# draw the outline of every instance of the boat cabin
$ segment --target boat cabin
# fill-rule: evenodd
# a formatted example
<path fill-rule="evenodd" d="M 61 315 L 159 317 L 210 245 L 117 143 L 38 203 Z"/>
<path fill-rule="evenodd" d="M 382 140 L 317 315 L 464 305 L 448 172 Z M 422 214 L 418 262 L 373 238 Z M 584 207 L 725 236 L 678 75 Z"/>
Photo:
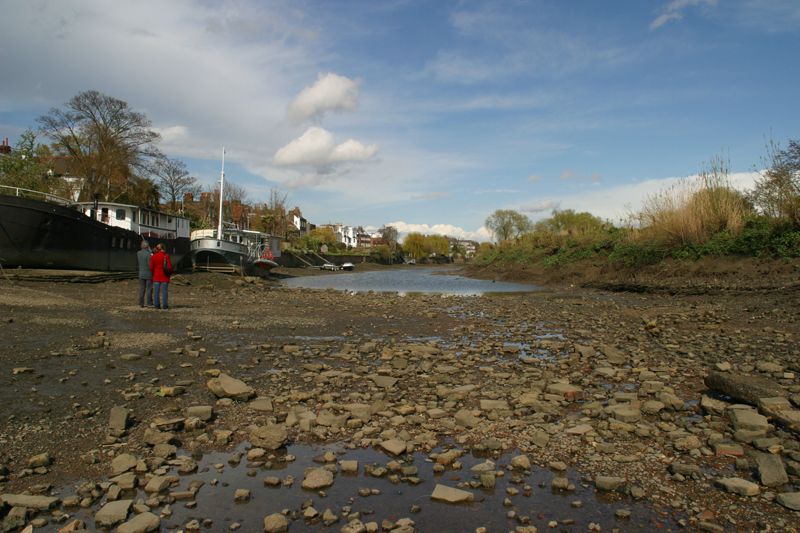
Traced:
<path fill-rule="evenodd" d="M 126 204 L 103 202 L 82 202 L 78 204 L 80 211 L 87 216 L 112 227 L 118 227 L 138 233 L 146 238 L 170 239 L 183 238 L 189 239 L 190 233 L 190 222 L 187 218 L 154 210 Z"/>

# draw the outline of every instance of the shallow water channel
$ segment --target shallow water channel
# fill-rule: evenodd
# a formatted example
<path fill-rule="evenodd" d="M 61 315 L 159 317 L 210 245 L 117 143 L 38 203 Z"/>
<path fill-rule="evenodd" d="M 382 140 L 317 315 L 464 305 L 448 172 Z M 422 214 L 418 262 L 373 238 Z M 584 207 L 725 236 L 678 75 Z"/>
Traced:
<path fill-rule="evenodd" d="M 240 531 L 261 532 L 264 516 L 288 510 L 291 531 L 338 531 L 350 518 L 357 517 L 364 523 L 411 518 L 417 531 L 470 532 L 482 526 L 491 531 L 510 531 L 520 524 L 534 525 L 540 531 L 586 531 L 591 523 L 599 525 L 602 531 L 671 531 L 677 529 L 675 519 L 657 512 L 654 508 L 621 495 L 596 494 L 591 483 L 582 484 L 578 473 L 570 470 L 560 473 L 534 466 L 529 472 L 508 469 L 512 454 L 493 458 L 488 455 L 465 455 L 457 459 L 463 466 L 455 471 L 451 466 L 441 473 L 433 472 L 433 462 L 422 452 L 396 459 L 374 449 L 346 449 L 337 443 L 323 446 L 293 445 L 251 464 L 245 457 L 248 446 L 244 444 L 234 451 L 211 453 L 200 459 L 198 473 L 182 476 L 179 486 L 169 489 L 174 492 L 184 491 L 199 480 L 204 483 L 193 499 L 174 501 L 165 517 L 162 509 L 161 531 L 177 531 L 196 519 L 201 531 L 224 531 L 238 523 Z M 430 500 L 436 483 L 454 487 L 480 478 L 470 469 L 488 459 L 495 462 L 494 471 L 501 471 L 494 488 L 462 487 L 474 493 L 474 502 L 454 505 Z M 304 490 L 301 486 L 305 469 L 322 466 L 324 452 L 334 452 L 337 460 L 358 460 L 358 472 L 351 474 L 337 472 L 333 485 L 320 491 Z M 386 468 L 393 459 L 418 470 L 414 476 L 397 475 L 393 482 Z M 551 489 L 551 480 L 557 476 L 565 476 L 575 486 L 573 491 Z M 340 519 L 329 527 L 322 525 L 321 516 L 328 508 Z M 247 489 L 252 492 L 249 502 L 234 502 L 236 489 Z M 121 498 L 146 501 L 149 497 L 141 491 L 122 493 Z M 80 511 L 73 516 L 84 519 L 90 528 L 94 522 L 90 512 Z M 320 514 L 315 519 L 304 518 L 303 513 L 310 505 Z M 264 480 L 270 476 L 282 482 L 276 486 L 267 486 Z M 618 510 L 624 510 L 625 517 L 614 516 Z M 241 454 L 241 462 L 228 460 Z"/>
<path fill-rule="evenodd" d="M 497 293 L 509 293 L 532 292 L 540 289 L 536 285 L 519 283 L 501 282 L 468 278 L 453 273 L 455 269 L 436 267 L 410 267 L 379 271 L 340 273 L 335 275 L 315 276 L 304 276 L 283 280 L 285 286 L 318 289 L 331 289 L 358 292 L 395 292 L 403 294 L 414 293 L 466 295 L 479 295 Z"/>

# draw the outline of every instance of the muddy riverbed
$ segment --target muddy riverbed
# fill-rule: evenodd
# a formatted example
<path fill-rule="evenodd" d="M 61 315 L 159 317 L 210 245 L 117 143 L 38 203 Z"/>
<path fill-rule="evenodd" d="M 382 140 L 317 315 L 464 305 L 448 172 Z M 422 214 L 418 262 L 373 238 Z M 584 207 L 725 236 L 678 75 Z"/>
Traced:
<path fill-rule="evenodd" d="M 800 398 L 797 291 L 724 291 L 713 296 L 621 293 L 553 288 L 533 293 L 481 296 L 403 295 L 287 289 L 274 282 L 196 273 L 172 284 L 168 312 L 135 306 L 136 280 L 89 284 L 0 281 L 0 515 L 8 531 L 29 526 L 45 531 L 115 528 L 125 531 L 256 531 L 288 529 L 292 531 L 475 531 L 616 530 L 797 531 L 800 447 L 791 412 Z M 765 379 L 785 405 L 776 413 L 709 388 L 702 380 L 712 371 L 733 379 Z"/>

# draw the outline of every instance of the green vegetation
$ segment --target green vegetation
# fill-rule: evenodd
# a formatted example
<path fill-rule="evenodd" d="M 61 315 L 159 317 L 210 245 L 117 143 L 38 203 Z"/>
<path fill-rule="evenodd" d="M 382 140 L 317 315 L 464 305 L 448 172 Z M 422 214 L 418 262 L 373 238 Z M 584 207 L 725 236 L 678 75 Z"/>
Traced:
<path fill-rule="evenodd" d="M 411 232 L 405 238 L 403 244 L 403 252 L 416 260 L 418 260 L 429 257 L 437 257 L 448 256 L 450 252 L 450 243 L 447 237 L 440 235 L 426 235 L 416 232 Z"/>
<path fill-rule="evenodd" d="M 555 267 L 584 260 L 589 260 L 633 267 L 655 264 L 666 259 L 695 260 L 706 257 L 800 258 L 800 141 L 791 141 L 785 150 L 771 143 L 768 168 L 762 172 L 754 190 L 746 193 L 737 190 L 730 184 L 728 164 L 721 158 L 714 158 L 696 179 L 684 181 L 647 199 L 641 211 L 633 215 L 626 227 L 617 227 L 588 213 L 580 213 L 569 210 L 554 211 L 551 217 L 538 222 L 525 231 L 514 231 L 514 225 L 489 226 L 498 238 L 498 244 L 482 246 L 476 259 L 477 264 L 537 264 L 547 267 Z M 507 221 L 516 220 L 504 211 L 498 211 L 489 218 L 496 222 L 498 212 L 505 215 L 499 219 Z"/>

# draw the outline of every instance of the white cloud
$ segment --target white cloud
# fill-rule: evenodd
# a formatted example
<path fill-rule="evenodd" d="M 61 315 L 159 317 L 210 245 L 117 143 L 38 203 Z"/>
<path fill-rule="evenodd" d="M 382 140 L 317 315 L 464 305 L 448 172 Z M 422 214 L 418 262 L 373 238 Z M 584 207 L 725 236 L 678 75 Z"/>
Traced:
<path fill-rule="evenodd" d="M 348 162 L 365 161 L 375 156 L 378 151 L 378 146 L 374 144 L 366 146 L 360 142 L 353 139 L 348 140 L 336 146 L 333 150 L 330 157 L 331 162 Z"/>
<path fill-rule="evenodd" d="M 332 134 L 321 127 L 311 126 L 298 138 L 293 140 L 278 150 L 275 154 L 273 160 L 276 165 L 283 166 L 310 166 L 323 169 L 334 164 L 353 162 L 363 162 L 375 156 L 379 150 L 377 145 L 366 146 L 358 141 L 351 139 L 337 145 Z"/>
<path fill-rule="evenodd" d="M 717 0 L 672 0 L 664 6 L 660 15 L 653 20 L 650 25 L 651 30 L 658 29 L 670 21 L 675 20 L 679 20 L 683 18 L 683 12 L 687 7 L 702 6 L 713 6 L 717 4 Z"/>
<path fill-rule="evenodd" d="M 541 176 L 537 175 L 531 175 L 529 176 L 528 176 L 527 180 L 533 183 L 536 183 L 542 180 Z"/>
<path fill-rule="evenodd" d="M 483 242 L 492 240 L 492 234 L 488 229 L 483 226 L 474 231 L 469 231 L 457 226 L 449 224 L 436 224 L 432 225 L 424 224 L 407 223 L 403 221 L 397 221 L 385 224 L 396 228 L 401 238 L 409 233 L 415 232 L 430 235 L 443 235 L 463 239 L 474 240 Z"/>
<path fill-rule="evenodd" d="M 358 106 L 359 86 L 358 82 L 334 73 L 318 74 L 316 82 L 311 86 L 306 86 L 288 106 L 287 115 L 292 122 L 299 123 L 311 118 L 319 118 L 329 111 L 354 111 Z"/>

